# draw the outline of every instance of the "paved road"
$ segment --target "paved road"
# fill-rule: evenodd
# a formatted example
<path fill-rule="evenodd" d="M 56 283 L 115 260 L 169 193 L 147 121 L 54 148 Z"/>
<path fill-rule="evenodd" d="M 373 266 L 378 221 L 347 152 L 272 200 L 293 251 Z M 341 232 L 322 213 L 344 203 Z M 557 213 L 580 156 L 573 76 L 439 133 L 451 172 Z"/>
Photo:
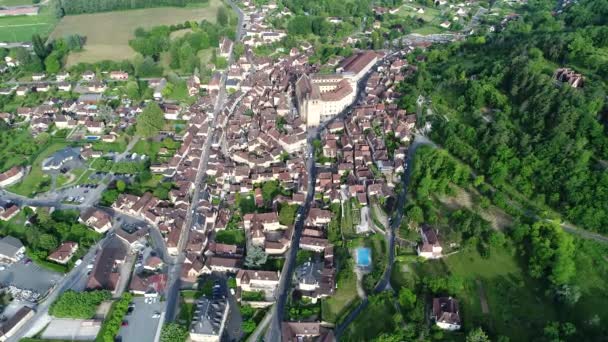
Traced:
<path fill-rule="evenodd" d="M 198 202 L 198 198 L 200 194 L 200 187 L 204 179 L 207 168 L 211 144 L 217 123 L 217 118 L 225 106 L 227 97 L 225 84 L 227 78 L 227 74 L 225 71 L 222 75 L 220 89 L 217 97 L 212 119 L 207 132 L 207 137 L 202 150 L 201 156 L 201 160 L 194 184 L 195 189 L 186 215 L 186 222 L 183 227 L 178 245 L 179 254 L 169 266 L 168 280 L 168 284 L 166 292 L 166 299 L 165 319 L 168 321 L 174 321 L 179 302 L 178 300 L 181 283 L 180 279 L 182 266 L 185 258 L 184 250 L 187 244 L 189 233 L 194 224 L 194 211 Z M 232 2 L 228 1 L 229 5 L 237 12 L 238 20 L 237 40 L 241 38 L 243 14 Z M 230 66 L 233 63 L 234 55 L 231 49 L 228 61 Z"/>
<path fill-rule="evenodd" d="M 247 342 L 258 342 L 262 336 L 267 327 L 270 324 L 272 317 L 273 319 L 275 307 L 274 306 L 269 310 L 268 310 L 266 314 L 262 320 L 258 325 L 252 334 L 247 338 Z"/>
<path fill-rule="evenodd" d="M 307 196 L 304 205 L 298 208 L 298 215 L 294 227 L 294 233 L 292 237 L 291 246 L 286 255 L 285 261 L 276 293 L 277 293 L 276 301 L 270 325 L 266 335 L 266 341 L 281 341 L 281 323 L 283 319 L 284 310 L 291 285 L 292 274 L 295 268 L 295 261 L 298 248 L 305 221 L 314 198 L 316 178 L 316 166 L 314 160 L 314 147 L 312 143 L 314 136 L 310 136 L 307 140 L 308 149 L 307 170 L 308 177 Z"/>
<path fill-rule="evenodd" d="M 278 288 L 276 302 L 270 325 L 267 331 L 265 341 L 281 341 L 281 322 L 283 321 L 284 309 L 292 278 L 292 274 L 295 268 L 295 257 L 299 248 L 299 243 L 304 223 L 314 198 L 316 179 L 316 166 L 314 160 L 314 147 L 312 143 L 315 139 L 318 139 L 323 129 L 337 120 L 341 120 L 347 115 L 351 113 L 353 107 L 365 98 L 365 85 L 375 66 L 359 81 L 358 87 L 358 91 L 353 105 L 349 106 L 338 115 L 327 121 L 315 128 L 309 130 L 307 142 L 307 173 L 309 177 L 309 181 L 306 200 L 303 207 L 302 205 L 298 210 L 299 215 L 296 219 L 290 250 L 287 253 Z"/>
<path fill-rule="evenodd" d="M 46 299 L 37 305 L 34 316 L 23 325 L 12 337 L 7 340 L 9 342 L 16 342 L 26 336 L 31 336 L 46 326 L 50 319 L 48 312 L 49 307 L 58 297 L 62 293 L 69 289 L 73 288 L 83 281 L 87 276 L 88 271 L 87 264 L 91 263 L 97 252 L 105 247 L 110 240 L 106 237 L 110 236 L 108 234 L 95 245 L 91 247 L 89 251 L 82 259 L 82 263 L 78 266 L 74 267 L 57 285 L 55 289 L 48 295 Z"/>
<path fill-rule="evenodd" d="M 390 277 L 392 272 L 392 268 L 394 260 L 395 242 L 395 232 L 401 224 L 409 184 L 412 170 L 413 158 L 418 147 L 425 145 L 432 144 L 427 138 L 421 135 L 416 135 L 412 143 L 409 147 L 405 164 L 406 168 L 402 178 L 403 185 L 402 190 L 399 194 L 396 205 L 396 209 L 389 228 L 386 234 L 389 245 L 389 253 L 386 267 L 382 277 L 376 285 L 373 291 L 375 293 L 390 289 Z M 339 338 L 345 330 L 369 304 L 366 297 L 345 319 L 340 325 L 336 327 L 335 332 L 336 338 Z"/>

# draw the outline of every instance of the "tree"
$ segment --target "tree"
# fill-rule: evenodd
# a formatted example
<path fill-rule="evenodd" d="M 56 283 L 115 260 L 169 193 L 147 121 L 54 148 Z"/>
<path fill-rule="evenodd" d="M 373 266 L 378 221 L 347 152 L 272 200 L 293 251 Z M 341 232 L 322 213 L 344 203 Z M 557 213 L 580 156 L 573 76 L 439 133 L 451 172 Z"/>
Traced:
<path fill-rule="evenodd" d="M 43 234 L 39 236 L 38 247 L 43 250 L 50 251 L 54 250 L 58 247 L 58 243 L 57 238 L 52 235 L 48 234 Z"/>
<path fill-rule="evenodd" d="M 417 297 L 416 299 L 416 294 L 414 293 L 408 288 L 403 287 L 399 292 L 399 303 L 402 309 L 409 311 L 409 310 L 413 309 L 416 303 Z"/>
<path fill-rule="evenodd" d="M 257 246 L 249 245 L 247 248 L 247 254 L 245 260 L 245 266 L 253 268 L 257 268 L 265 264 L 267 259 L 267 255 L 261 247 Z"/>
<path fill-rule="evenodd" d="M 185 341 L 188 337 L 188 332 L 187 328 L 183 326 L 176 323 L 166 323 L 162 328 L 160 340 L 162 342 L 181 342 Z"/>
<path fill-rule="evenodd" d="M 466 342 L 488 342 L 492 341 L 490 339 L 484 331 L 479 327 L 475 329 L 474 329 L 467 334 L 466 338 Z"/>
<path fill-rule="evenodd" d="M 227 26 L 229 19 L 228 11 L 226 7 L 224 6 L 220 6 L 222 7 L 219 7 L 216 18 L 217 19 L 217 23 L 222 26 Z"/>
<path fill-rule="evenodd" d="M 52 53 L 46 57 L 45 62 L 45 68 L 48 73 L 52 73 L 53 74 L 59 72 L 61 68 L 61 64 L 56 53 L 54 52 Z"/>
<path fill-rule="evenodd" d="M 266 181 L 262 186 L 262 193 L 263 199 L 265 203 L 270 203 L 279 192 L 279 185 L 277 181 Z"/>
<path fill-rule="evenodd" d="M 163 111 L 161 109 L 155 102 L 151 102 L 143 111 L 137 118 L 136 129 L 137 134 L 144 138 L 150 138 L 156 136 L 161 129 L 163 128 L 165 123 Z"/>
<path fill-rule="evenodd" d="M 279 223 L 286 226 L 294 224 L 294 220 L 298 209 L 298 205 L 291 205 L 285 204 L 281 206 L 279 213 Z"/>
<path fill-rule="evenodd" d="M 117 180 L 116 184 L 116 188 L 118 192 L 123 193 L 125 191 L 126 185 L 124 181 L 122 180 Z"/>
<path fill-rule="evenodd" d="M 47 56 L 48 56 L 50 51 L 49 50 L 41 36 L 35 33 L 32 37 L 32 41 L 33 49 L 36 55 L 42 61 L 44 61 Z"/>
<path fill-rule="evenodd" d="M 408 211 L 407 216 L 409 217 L 410 221 L 419 224 L 424 222 L 424 216 L 423 211 L 419 206 L 413 205 Z"/>

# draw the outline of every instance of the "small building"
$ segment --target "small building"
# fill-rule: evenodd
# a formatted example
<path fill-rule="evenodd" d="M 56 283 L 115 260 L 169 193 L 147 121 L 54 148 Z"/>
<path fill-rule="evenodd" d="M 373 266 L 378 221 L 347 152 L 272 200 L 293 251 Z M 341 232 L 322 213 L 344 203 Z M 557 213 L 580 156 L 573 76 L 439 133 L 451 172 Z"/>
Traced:
<path fill-rule="evenodd" d="M 281 327 L 281 332 L 282 338 L 280 339 L 284 342 L 316 341 L 333 342 L 335 338 L 332 330 L 321 325 L 321 322 L 282 322 Z"/>
<path fill-rule="evenodd" d="M 107 231 L 112 227 L 111 216 L 105 212 L 99 209 L 91 208 L 85 212 L 80 215 L 79 220 L 82 223 L 93 229 L 97 232 L 101 234 L 105 233 Z"/>
<path fill-rule="evenodd" d="M 266 294 L 266 298 L 271 298 L 274 294 L 278 286 L 280 277 L 280 273 L 271 271 L 242 270 L 241 270 L 239 270 L 236 276 L 236 282 L 237 288 L 239 288 L 243 291 L 250 292 L 254 291 L 259 292 L 263 292 Z"/>
<path fill-rule="evenodd" d="M 452 331 L 461 329 L 461 319 L 459 313 L 459 304 L 457 300 L 451 297 L 440 297 L 438 298 L 434 298 L 433 302 L 431 318 L 439 328 Z"/>
<path fill-rule="evenodd" d="M 571 69 L 567 68 L 558 68 L 555 73 L 554 76 L 557 81 L 568 84 L 574 88 L 580 88 L 584 86 L 584 78 L 581 74 L 577 73 Z"/>
<path fill-rule="evenodd" d="M 13 184 L 17 182 L 24 176 L 24 172 L 22 167 L 15 166 L 10 169 L 0 174 L 0 187 L 6 187 Z"/>
<path fill-rule="evenodd" d="M 111 71 L 110 74 L 110 79 L 117 81 L 121 81 L 128 80 L 129 76 L 129 74 L 125 72 L 121 71 Z"/>
<path fill-rule="evenodd" d="M 20 240 L 11 236 L 6 236 L 0 240 L 0 261 L 9 263 L 13 263 L 18 261 L 22 259 L 24 255 L 25 251 L 25 247 Z"/>
<path fill-rule="evenodd" d="M 77 242 L 64 242 L 54 251 L 48 256 L 48 260 L 64 265 L 68 263 L 68 262 L 74 255 L 77 251 L 79 246 Z"/>
<path fill-rule="evenodd" d="M 195 315 L 193 318 L 189 335 L 192 342 L 219 342 L 223 333 L 230 308 L 228 301 L 224 299 L 215 299 L 211 300 L 204 297 L 196 301 Z"/>
<path fill-rule="evenodd" d="M 20 211 L 20 207 L 14 204 L 10 204 L 5 207 L 0 207 L 0 220 L 4 221 L 8 221 L 15 217 Z"/>
<path fill-rule="evenodd" d="M 19 329 L 34 315 L 34 311 L 30 307 L 24 306 L 17 311 L 13 316 L 3 323 L 0 327 L 0 341 L 5 341 L 11 337 Z"/>
<path fill-rule="evenodd" d="M 92 71 L 88 70 L 84 72 L 81 77 L 83 81 L 92 81 L 95 77 L 95 73 Z"/>
<path fill-rule="evenodd" d="M 420 230 L 422 241 L 417 248 L 417 252 L 419 256 L 428 259 L 437 259 L 442 257 L 442 247 L 439 240 L 438 235 L 438 230 L 431 227 L 427 225 L 423 225 L 423 226 Z"/>

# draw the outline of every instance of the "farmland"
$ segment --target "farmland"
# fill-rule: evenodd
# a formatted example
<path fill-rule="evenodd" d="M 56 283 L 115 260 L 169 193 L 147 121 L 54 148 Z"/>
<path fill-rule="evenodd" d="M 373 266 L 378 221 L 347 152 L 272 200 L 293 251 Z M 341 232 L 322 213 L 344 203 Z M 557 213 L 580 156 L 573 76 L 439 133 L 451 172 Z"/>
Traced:
<path fill-rule="evenodd" d="M 38 15 L 34 16 L 24 16 L 4 17 L 0 18 L 0 41 L 11 42 L 15 42 L 30 41 L 33 34 L 48 35 L 53 29 L 57 22 L 57 19 L 50 8 L 47 6 L 42 6 Z M 23 4 L 28 4 L 23 0 L 5 0 L 0 2 L 0 6 Z"/>
<path fill-rule="evenodd" d="M 73 65 L 82 62 L 90 63 L 105 60 L 122 60 L 132 58 L 136 55 L 127 42 L 134 37 L 135 30 L 139 27 L 147 29 L 160 25 L 169 25 L 192 20 L 197 21 L 207 20 L 215 23 L 217 10 L 222 4 L 220 0 L 211 0 L 208 4 L 178 8 L 156 8 L 113 12 L 67 16 L 63 18 L 52 33 L 54 38 L 72 34 L 78 34 L 86 37 L 87 39 L 84 51 L 71 54 L 68 59 L 68 65 Z"/>

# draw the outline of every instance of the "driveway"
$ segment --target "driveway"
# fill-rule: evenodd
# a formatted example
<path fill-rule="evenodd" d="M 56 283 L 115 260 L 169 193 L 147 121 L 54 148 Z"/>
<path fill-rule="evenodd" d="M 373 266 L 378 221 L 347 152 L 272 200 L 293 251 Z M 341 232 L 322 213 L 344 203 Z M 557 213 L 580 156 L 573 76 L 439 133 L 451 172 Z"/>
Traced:
<path fill-rule="evenodd" d="M 128 326 L 121 326 L 118 336 L 124 342 L 154 341 L 160 319 L 161 318 L 152 318 L 156 312 L 160 313 L 162 310 L 162 305 L 157 298 L 152 304 L 145 302 L 146 298 L 142 297 L 135 297 L 132 301 L 134 305 L 133 313 L 127 314 L 123 320 L 128 322 Z"/>

